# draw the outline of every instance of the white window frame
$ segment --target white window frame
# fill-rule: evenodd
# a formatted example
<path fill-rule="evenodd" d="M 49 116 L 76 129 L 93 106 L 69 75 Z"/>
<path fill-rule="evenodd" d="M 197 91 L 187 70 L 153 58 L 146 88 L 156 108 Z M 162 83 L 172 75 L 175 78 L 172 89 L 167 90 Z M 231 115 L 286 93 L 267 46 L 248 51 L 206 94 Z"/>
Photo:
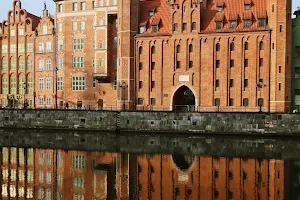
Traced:
<path fill-rule="evenodd" d="M 77 11 L 78 9 L 78 3 L 76 2 L 74 2 L 72 6 L 72 11 Z"/>
<path fill-rule="evenodd" d="M 72 79 L 72 90 L 75 91 L 84 91 L 86 88 L 86 77 L 84 76 L 73 76 Z"/>
<path fill-rule="evenodd" d="M 80 38 L 78 39 L 73 39 L 73 49 L 76 50 L 82 50 L 84 47 L 84 39 Z"/>
<path fill-rule="evenodd" d="M 63 89 L 63 77 L 59 76 L 61 77 L 57 77 L 57 89 L 58 91 L 62 91 Z"/>
<path fill-rule="evenodd" d="M 18 49 L 19 53 L 24 53 L 25 49 L 25 44 L 23 43 L 19 43 L 18 45 Z"/>
<path fill-rule="evenodd" d="M 39 78 L 39 90 L 42 91 L 44 90 L 44 78 Z"/>
<path fill-rule="evenodd" d="M 63 67 L 64 62 L 64 58 L 57 58 L 57 67 L 58 69 L 62 69 Z"/>
<path fill-rule="evenodd" d="M 58 40 L 58 51 L 63 51 L 64 45 L 64 44 L 63 40 Z"/>
<path fill-rule="evenodd" d="M 73 59 L 73 68 L 84 68 L 84 57 L 82 56 L 74 56 Z"/>
<path fill-rule="evenodd" d="M 47 25 L 43 25 L 42 30 L 43 28 L 43 35 L 47 35 L 48 33 L 48 26 Z"/>
<path fill-rule="evenodd" d="M 39 60 L 39 71 L 44 71 L 44 60 Z"/>
<path fill-rule="evenodd" d="M 51 59 L 47 59 L 46 62 L 46 70 L 51 70 Z"/>
<path fill-rule="evenodd" d="M 86 26 L 84 25 L 86 25 L 85 22 L 86 21 L 80 21 L 80 30 L 83 31 L 84 31 Z"/>
<path fill-rule="evenodd" d="M 58 4 L 58 12 L 62 12 L 63 10 L 62 4 Z"/>
<path fill-rule="evenodd" d="M 13 29 L 11 30 L 10 31 L 10 36 L 16 36 L 15 32 L 16 33 L 17 32 Z"/>
<path fill-rule="evenodd" d="M 43 105 L 44 103 L 44 96 L 39 96 L 38 99 L 39 105 Z"/>
<path fill-rule="evenodd" d="M 62 23 L 58 23 L 57 25 L 58 29 L 58 33 L 61 33 L 62 31 Z"/>
<path fill-rule="evenodd" d="M 46 42 L 46 52 L 52 52 L 52 42 Z"/>
<path fill-rule="evenodd" d="M 38 47 L 39 51 L 39 53 L 44 53 L 44 43 L 42 42 L 40 42 Z"/>
<path fill-rule="evenodd" d="M 82 11 L 86 10 L 86 2 L 81 2 L 81 10 L 84 10 Z"/>
<path fill-rule="evenodd" d="M 16 44 L 11 44 L 10 49 L 10 53 L 16 53 Z"/>
<path fill-rule="evenodd" d="M 51 77 L 47 77 L 46 80 L 46 91 L 52 90 L 51 89 Z"/>
<path fill-rule="evenodd" d="M 7 53 L 8 51 L 8 45 L 7 44 L 3 44 L 2 47 L 2 53 Z"/>
<path fill-rule="evenodd" d="M 73 31 L 77 31 L 78 27 L 78 22 L 77 21 L 73 21 L 72 24 L 72 29 Z"/>
<path fill-rule="evenodd" d="M 18 34 L 20 35 L 18 36 L 23 36 L 24 34 L 24 28 L 20 28 Z"/>

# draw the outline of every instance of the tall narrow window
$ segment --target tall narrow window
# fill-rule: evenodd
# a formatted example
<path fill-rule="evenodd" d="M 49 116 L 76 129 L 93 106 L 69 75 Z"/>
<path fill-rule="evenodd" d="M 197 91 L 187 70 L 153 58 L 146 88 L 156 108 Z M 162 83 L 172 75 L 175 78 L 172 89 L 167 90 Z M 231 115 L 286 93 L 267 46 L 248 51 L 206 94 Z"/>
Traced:
<path fill-rule="evenodd" d="M 232 43 L 234 42 L 230 43 L 230 51 L 234 51 L 234 43 Z"/>
<path fill-rule="evenodd" d="M 216 45 L 216 50 L 217 52 L 220 51 L 220 44 L 218 42 Z"/>
<path fill-rule="evenodd" d="M 192 22 L 192 30 L 196 30 L 196 22 Z"/>
<path fill-rule="evenodd" d="M 263 67 L 263 58 L 260 58 L 259 61 L 259 67 Z"/>
<path fill-rule="evenodd" d="M 249 46 L 248 48 L 248 42 L 245 42 L 244 45 L 244 50 L 248 50 Z"/>
<path fill-rule="evenodd" d="M 193 45 L 191 43 L 189 46 L 189 51 L 190 53 L 193 52 Z"/>
<path fill-rule="evenodd" d="M 248 106 L 248 100 L 249 102 L 248 98 L 244 98 L 243 101 L 243 106 Z"/>
<path fill-rule="evenodd" d="M 73 3 L 73 11 L 77 11 L 78 7 L 78 3 Z"/>
<path fill-rule="evenodd" d="M 177 53 L 180 53 L 180 45 L 177 45 L 176 50 Z"/>
<path fill-rule="evenodd" d="M 156 52 L 155 46 L 152 46 L 151 49 L 151 53 L 153 54 L 157 53 Z"/>
<path fill-rule="evenodd" d="M 261 41 L 259 45 L 260 50 L 263 50 L 264 48 L 263 42 Z"/>

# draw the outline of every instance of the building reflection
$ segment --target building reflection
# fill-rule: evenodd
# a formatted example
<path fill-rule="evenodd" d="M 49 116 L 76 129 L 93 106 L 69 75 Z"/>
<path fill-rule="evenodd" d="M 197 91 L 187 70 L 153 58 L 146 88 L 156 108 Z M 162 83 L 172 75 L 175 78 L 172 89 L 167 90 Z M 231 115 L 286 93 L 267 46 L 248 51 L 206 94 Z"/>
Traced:
<path fill-rule="evenodd" d="M 37 149 L 9 148 L 3 147 L 1 154 L 2 173 L 0 174 L 2 199 L 39 199 L 50 200 L 55 199 L 78 200 L 91 199 L 95 200 L 112 199 L 162 199 L 170 200 L 177 199 L 203 199 L 210 200 L 217 199 L 221 200 L 226 199 L 238 200 L 243 199 L 259 200 L 272 199 L 299 199 L 300 163 L 295 161 L 272 160 L 262 159 L 221 158 L 194 156 L 172 155 L 141 155 L 98 152 L 90 152 Z"/>

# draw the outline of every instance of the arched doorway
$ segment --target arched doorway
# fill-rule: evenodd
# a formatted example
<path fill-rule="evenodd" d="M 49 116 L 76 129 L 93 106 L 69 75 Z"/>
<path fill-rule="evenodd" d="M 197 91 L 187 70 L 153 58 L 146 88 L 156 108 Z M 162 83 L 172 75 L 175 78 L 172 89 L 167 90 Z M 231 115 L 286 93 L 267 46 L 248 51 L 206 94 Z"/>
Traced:
<path fill-rule="evenodd" d="M 102 110 L 103 108 L 103 99 L 98 99 L 98 110 Z"/>
<path fill-rule="evenodd" d="M 186 86 L 181 86 L 175 93 L 173 97 L 173 110 L 186 111 L 194 111 L 195 109 L 195 96 L 191 89 Z"/>

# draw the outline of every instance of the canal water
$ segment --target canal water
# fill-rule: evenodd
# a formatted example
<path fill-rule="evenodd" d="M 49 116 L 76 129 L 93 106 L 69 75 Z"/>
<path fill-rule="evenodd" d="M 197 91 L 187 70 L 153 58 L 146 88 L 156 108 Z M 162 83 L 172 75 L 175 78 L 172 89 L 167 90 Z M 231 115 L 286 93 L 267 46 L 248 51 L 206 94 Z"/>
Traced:
<path fill-rule="evenodd" d="M 300 198 L 300 161 L 295 160 L 263 159 L 231 157 L 221 157 L 186 155 L 180 153 L 168 154 L 135 154 L 107 152 L 88 152 L 72 150 L 21 148 L 13 147 L 2 147 L 0 156 L 2 173 L 0 174 L 2 199 L 84 200 L 106 200 L 121 199 L 144 200 L 148 199 L 159 200 L 184 200 L 189 199 L 194 200 L 224 200 L 228 199 L 237 200 L 295 200 Z"/>

